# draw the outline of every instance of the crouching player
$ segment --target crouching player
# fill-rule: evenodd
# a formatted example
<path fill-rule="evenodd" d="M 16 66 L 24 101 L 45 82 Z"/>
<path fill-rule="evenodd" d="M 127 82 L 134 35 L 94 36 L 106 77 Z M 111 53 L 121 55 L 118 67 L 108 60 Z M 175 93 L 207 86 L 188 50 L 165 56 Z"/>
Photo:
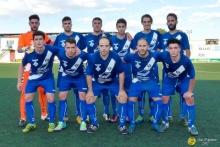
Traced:
<path fill-rule="evenodd" d="M 54 130 L 61 130 L 61 129 L 66 127 L 65 116 L 67 109 L 67 99 L 68 91 L 72 88 L 76 87 L 79 92 L 80 104 L 79 104 L 81 112 L 81 120 L 80 131 L 85 131 L 87 130 L 85 120 L 86 122 L 86 103 L 85 98 L 87 90 L 86 76 L 84 72 L 84 67 L 83 62 L 87 60 L 89 58 L 89 54 L 77 48 L 76 44 L 76 40 L 71 37 L 66 40 L 65 45 L 65 50 L 60 50 L 58 54 L 57 55 L 60 61 L 61 68 L 63 69 L 62 75 L 60 80 L 59 89 L 59 121 L 57 126 Z"/>
<path fill-rule="evenodd" d="M 98 130 L 99 126 L 97 121 L 96 112 L 95 101 L 102 90 L 108 90 L 116 95 L 117 100 L 118 99 L 119 103 L 119 107 L 118 111 L 120 119 L 120 123 L 118 129 L 121 134 L 127 134 L 127 128 L 123 125 L 125 124 L 126 112 L 126 108 L 127 96 L 124 90 L 124 80 L 123 63 L 121 59 L 118 54 L 112 51 L 110 51 L 111 46 L 110 45 L 110 39 L 106 37 L 101 37 L 98 42 L 98 51 L 91 55 L 90 59 L 88 60 L 88 64 L 86 73 L 86 77 L 88 88 L 88 92 L 86 96 L 87 107 L 87 111 L 89 115 L 89 117 L 92 123 L 89 127 L 87 131 L 87 133 L 92 133 Z"/>
<path fill-rule="evenodd" d="M 177 39 L 171 39 L 167 41 L 168 47 L 168 52 L 164 52 L 159 55 L 159 60 L 161 60 L 163 64 L 165 74 L 164 77 L 162 85 L 162 95 L 164 111 L 163 116 L 164 121 L 162 123 L 161 127 L 164 131 L 165 130 L 169 127 L 168 116 L 168 112 L 169 106 L 168 102 L 170 98 L 170 94 L 171 96 L 175 91 L 176 90 L 185 99 L 186 103 L 186 105 L 184 109 L 186 109 L 188 114 L 188 131 L 189 131 L 191 135 L 198 135 L 198 132 L 195 126 L 194 127 L 195 113 L 194 98 L 193 93 L 195 82 L 195 72 L 194 67 L 192 63 L 189 58 L 182 54 L 180 54 L 181 49 L 180 48 L 180 41 Z"/>
<path fill-rule="evenodd" d="M 132 67 L 133 78 L 128 94 L 129 99 L 128 102 L 128 116 L 130 121 L 130 125 L 128 129 L 128 133 L 133 133 L 135 129 L 135 119 L 134 121 L 135 115 L 135 104 L 139 95 L 140 95 L 144 92 L 147 91 L 148 93 L 152 98 L 155 104 L 154 114 L 153 127 L 157 132 L 165 132 L 159 127 L 158 122 L 160 119 L 162 111 L 162 95 L 160 89 L 158 85 L 158 81 L 155 75 L 154 76 L 154 71 L 153 67 L 155 66 L 157 62 L 155 58 L 154 57 L 153 53 L 148 51 L 149 47 L 148 42 L 143 38 L 142 38 L 137 41 L 137 52 L 134 54 L 128 54 L 122 59 L 127 63 L 131 63 Z"/>
<path fill-rule="evenodd" d="M 45 89 L 46 94 L 48 103 L 49 119 L 49 125 L 48 132 L 53 132 L 55 127 L 54 121 L 55 117 L 56 109 L 56 105 L 54 100 L 55 86 L 54 77 L 52 71 L 52 69 L 54 57 L 60 49 L 56 47 L 45 45 L 44 46 L 45 35 L 43 32 L 39 31 L 35 31 L 33 34 L 33 40 L 35 47 L 35 48 L 34 52 L 29 54 L 25 52 L 25 55 L 19 68 L 18 73 L 18 79 L 17 88 L 20 92 L 22 90 L 21 83 L 25 65 L 29 63 L 31 67 L 30 68 L 31 72 L 29 77 L 27 83 L 25 91 L 25 107 L 29 122 L 26 126 L 26 127 L 21 131 L 25 133 L 36 128 L 35 120 L 34 115 L 34 106 L 32 101 L 34 97 L 34 95 L 38 87 L 41 86 Z"/>

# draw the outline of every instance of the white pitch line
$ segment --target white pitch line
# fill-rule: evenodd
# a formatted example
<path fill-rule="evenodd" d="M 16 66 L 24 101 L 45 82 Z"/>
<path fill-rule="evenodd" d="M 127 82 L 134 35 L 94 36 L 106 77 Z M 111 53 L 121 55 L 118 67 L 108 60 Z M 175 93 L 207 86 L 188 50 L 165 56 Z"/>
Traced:
<path fill-rule="evenodd" d="M 220 72 L 214 72 L 202 71 L 196 70 L 194 71 L 199 72 L 209 73 L 216 74 L 220 74 Z"/>

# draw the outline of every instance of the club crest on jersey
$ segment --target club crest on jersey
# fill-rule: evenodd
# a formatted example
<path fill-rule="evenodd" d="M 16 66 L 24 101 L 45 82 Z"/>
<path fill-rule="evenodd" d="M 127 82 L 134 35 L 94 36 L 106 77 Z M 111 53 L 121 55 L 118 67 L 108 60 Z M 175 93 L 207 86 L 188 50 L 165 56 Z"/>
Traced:
<path fill-rule="evenodd" d="M 38 59 L 31 60 L 35 63 L 33 63 L 34 66 L 38 66 L 38 62 L 37 64 Z"/>
<path fill-rule="evenodd" d="M 96 71 L 100 71 L 101 70 L 100 66 L 102 65 L 100 64 L 95 64 L 96 68 Z"/>
<path fill-rule="evenodd" d="M 135 66 L 138 68 L 140 67 L 140 63 L 142 62 L 136 61 L 135 60 L 136 64 Z"/>
<path fill-rule="evenodd" d="M 166 45 L 167 44 L 167 40 L 169 39 L 162 39 L 164 40 L 163 44 Z"/>
<path fill-rule="evenodd" d="M 61 40 L 63 41 L 59 41 L 61 42 L 61 46 L 64 47 L 65 47 L 65 40 Z"/>
<path fill-rule="evenodd" d="M 69 62 L 62 60 L 64 67 L 67 67 L 67 63 Z"/>
<path fill-rule="evenodd" d="M 117 50 L 118 50 L 118 44 L 112 44 L 114 45 L 114 49 Z"/>
<path fill-rule="evenodd" d="M 94 45 L 94 40 L 90 40 L 89 43 L 91 44 L 89 44 L 92 48 Z"/>

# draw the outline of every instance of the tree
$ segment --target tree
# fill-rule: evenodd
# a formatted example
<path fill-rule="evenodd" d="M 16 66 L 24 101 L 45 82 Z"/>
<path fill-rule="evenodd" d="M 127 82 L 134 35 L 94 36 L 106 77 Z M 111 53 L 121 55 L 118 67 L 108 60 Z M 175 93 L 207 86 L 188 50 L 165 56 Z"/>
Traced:
<path fill-rule="evenodd" d="M 167 31 L 165 29 L 161 28 L 157 28 L 157 32 L 158 31 L 162 34 L 166 33 Z"/>

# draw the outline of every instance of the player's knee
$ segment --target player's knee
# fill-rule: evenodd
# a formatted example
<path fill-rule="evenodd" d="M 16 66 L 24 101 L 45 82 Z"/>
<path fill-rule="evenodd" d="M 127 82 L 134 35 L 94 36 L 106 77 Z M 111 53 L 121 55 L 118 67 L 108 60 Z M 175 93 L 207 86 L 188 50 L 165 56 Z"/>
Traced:
<path fill-rule="evenodd" d="M 162 96 L 163 105 L 164 104 L 165 104 L 169 102 L 170 97 L 168 96 Z"/>
<path fill-rule="evenodd" d="M 192 98 L 189 98 L 185 99 L 187 105 L 192 106 L 190 105 L 194 105 L 194 98 L 190 97 Z"/>

